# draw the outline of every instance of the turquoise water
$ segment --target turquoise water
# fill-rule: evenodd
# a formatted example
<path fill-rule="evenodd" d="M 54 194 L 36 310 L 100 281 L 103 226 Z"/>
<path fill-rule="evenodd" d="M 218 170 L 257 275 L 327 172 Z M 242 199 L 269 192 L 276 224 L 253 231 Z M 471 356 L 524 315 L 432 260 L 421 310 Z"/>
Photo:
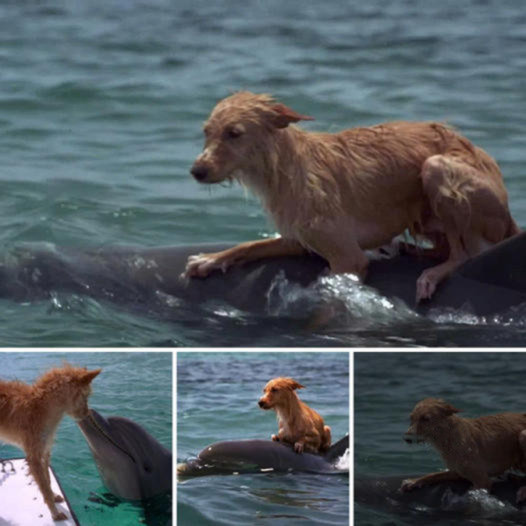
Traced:
<path fill-rule="evenodd" d="M 337 0 L 324 3 L 294 0 L 203 2 L 152 0 L 69 2 L 45 0 L 38 2 L 3 2 L 0 6 L 0 182 L 0 246 L 3 253 L 22 243 L 49 242 L 61 247 L 89 247 L 122 244 L 148 246 L 257 239 L 275 232 L 257 203 L 236 186 L 204 188 L 191 179 L 188 168 L 202 147 L 201 125 L 216 101 L 240 88 L 269 92 L 299 111 L 317 118 L 307 128 L 331 131 L 393 119 L 446 119 L 499 160 L 510 195 L 511 209 L 519 224 L 526 225 L 525 133 L 526 71 L 523 1 L 415 2 L 408 0 L 387 3 L 375 0 L 366 3 Z M 38 345 L 262 345 L 428 345 L 519 344 L 523 342 L 525 315 L 513 313 L 503 319 L 480 319 L 452 314 L 425 319 L 386 306 L 378 297 L 372 304 L 346 289 L 338 293 L 346 298 L 348 314 L 335 328 L 303 331 L 293 322 L 295 311 L 285 299 L 279 319 L 252 317 L 223 305 L 200 312 L 194 319 L 164 323 L 154 317 L 129 313 L 109 303 L 64 293 L 53 294 L 51 299 L 20 304 L 3 299 L 0 345 Z"/>
<path fill-rule="evenodd" d="M 354 429 L 355 433 L 354 468 L 356 477 L 423 474 L 441 470 L 445 467 L 439 455 L 431 446 L 409 445 L 403 441 L 403 436 L 409 425 L 409 414 L 417 402 L 427 397 L 443 398 L 462 411 L 461 416 L 472 417 L 507 412 L 524 412 L 524 398 L 521 387 L 526 369 L 526 355 L 522 353 L 460 353 L 419 353 L 354 353 Z M 502 503 L 495 497 L 486 497 L 477 501 L 466 497 L 453 507 L 444 501 L 442 511 L 428 509 L 415 503 L 411 511 L 402 508 L 396 513 L 355 503 L 355 524 L 377 526 L 434 524 L 438 526 L 463 525 L 468 524 L 492 526 L 502 525 L 517 526 L 524 524 L 524 510 L 519 511 L 511 505 Z"/>
<path fill-rule="evenodd" d="M 177 358 L 177 433 L 178 463 L 194 457 L 206 446 L 217 441 L 256 438 L 268 438 L 278 429 L 274 412 L 264 412 L 257 405 L 264 386 L 270 379 L 279 376 L 292 376 L 306 387 L 299 392 L 299 397 L 320 413 L 331 428 L 333 439 L 337 440 L 349 432 L 349 353 L 238 353 L 234 352 L 190 353 L 179 352 Z M 229 525 L 295 525 L 320 524 L 347 525 L 349 520 L 349 487 L 347 474 L 316 475 L 315 474 L 259 474 L 198 477 L 178 482 L 177 524 L 181 526 Z"/>
<path fill-rule="evenodd" d="M 129 418 L 142 425 L 167 448 L 172 449 L 172 353 L 90 353 L 76 352 L 62 353 L 41 351 L 32 353 L 22 352 L 0 352 L 0 374 L 3 379 L 17 379 L 32 383 L 36 377 L 50 367 L 61 365 L 64 360 L 73 365 L 104 369 L 94 381 L 90 405 L 104 416 L 118 415 Z M 58 428 L 55 444 L 52 451 L 51 464 L 79 521 L 82 526 L 129 526 L 143 524 L 151 526 L 164 526 L 170 523 L 172 510 L 171 495 L 164 495 L 141 504 L 121 500 L 109 493 L 102 483 L 86 441 L 72 419 L 66 416 Z M 0 457 L 23 457 L 19 449 L 0 443 Z"/>

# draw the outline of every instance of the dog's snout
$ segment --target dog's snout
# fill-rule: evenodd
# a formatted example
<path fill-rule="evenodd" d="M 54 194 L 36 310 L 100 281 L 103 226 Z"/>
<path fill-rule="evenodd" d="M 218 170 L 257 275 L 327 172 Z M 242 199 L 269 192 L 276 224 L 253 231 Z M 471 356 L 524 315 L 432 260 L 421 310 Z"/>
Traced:
<path fill-rule="evenodd" d="M 263 406 L 265 405 L 263 400 L 259 400 L 258 403 L 259 407 L 261 408 L 265 407 Z"/>
<path fill-rule="evenodd" d="M 199 181 L 203 181 L 207 178 L 208 174 L 208 170 L 207 167 L 202 164 L 194 164 L 191 169 L 191 173 L 196 180 Z"/>

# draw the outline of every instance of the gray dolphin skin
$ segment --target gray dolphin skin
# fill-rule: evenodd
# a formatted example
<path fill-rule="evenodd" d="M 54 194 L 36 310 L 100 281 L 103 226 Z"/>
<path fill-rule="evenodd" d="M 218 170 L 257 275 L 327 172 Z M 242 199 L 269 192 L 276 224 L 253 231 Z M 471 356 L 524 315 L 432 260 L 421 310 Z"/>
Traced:
<path fill-rule="evenodd" d="M 443 511 L 452 510 L 453 506 L 460 496 L 466 495 L 468 491 L 472 488 L 472 484 L 466 480 L 444 482 L 420 488 L 407 492 L 401 492 L 400 487 L 404 479 L 418 478 L 419 474 L 402 476 L 355 478 L 354 485 L 354 498 L 355 502 L 378 509 L 393 511 L 400 513 L 412 510 Z M 516 509 L 516 494 L 518 489 L 526 484 L 526 477 L 519 477 L 512 474 L 493 481 L 491 495 L 510 505 L 511 512 Z"/>
<path fill-rule="evenodd" d="M 172 486 L 172 453 L 165 448 L 140 425 L 126 418 L 116 416 L 105 418 L 91 408 L 89 416 L 77 422 L 88 444 L 93 456 L 103 483 L 113 494 L 121 498 L 131 500 L 144 500 L 166 492 L 171 492 Z"/>
<path fill-rule="evenodd" d="M 292 447 L 283 443 L 270 440 L 238 440 L 219 442 L 206 447 L 198 454 L 197 458 L 177 466 L 177 475 L 190 477 L 199 476 L 240 473 L 291 472 L 306 472 L 323 474 L 332 473 L 347 473 L 347 471 L 339 470 L 335 467 L 336 462 L 345 452 L 349 445 L 349 436 L 347 435 L 335 444 L 324 454 L 296 453 Z"/>
<path fill-rule="evenodd" d="M 152 248 L 107 247 L 96 250 L 58 249 L 51 245 L 19 247 L 6 254 L 0 264 L 0 297 L 24 301 L 49 297 L 50 293 L 65 291 L 109 301 L 152 314 L 162 319 L 180 320 L 181 312 L 214 300 L 219 300 L 241 310 L 256 313 L 266 311 L 268 293 L 278 275 L 283 275 L 290 282 L 307 286 L 327 270 L 327 262 L 315 255 L 273 258 L 232 267 L 225 273 L 216 271 L 206 278 L 181 279 L 188 256 L 198 253 L 222 250 L 230 246 L 223 244 Z M 432 259 L 401 254 L 391 259 L 371 261 L 366 282 L 386 297 L 402 299 L 407 305 L 424 314 L 432 307 L 451 307 L 460 309 L 469 304 L 470 312 L 479 315 L 496 314 L 526 302 L 526 237 L 526 232 L 504 241 L 483 254 L 467 262 L 439 286 L 432 299 L 415 306 L 416 279 L 424 269 L 436 264 Z"/>

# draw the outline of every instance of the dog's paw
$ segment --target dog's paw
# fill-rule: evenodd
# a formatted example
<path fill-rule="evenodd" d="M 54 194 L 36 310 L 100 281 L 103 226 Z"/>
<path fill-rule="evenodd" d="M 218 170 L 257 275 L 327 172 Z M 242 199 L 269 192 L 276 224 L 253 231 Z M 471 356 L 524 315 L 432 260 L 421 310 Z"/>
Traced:
<path fill-rule="evenodd" d="M 296 442 L 294 445 L 294 451 L 299 454 L 303 453 L 304 449 L 304 444 L 300 442 Z"/>
<path fill-rule="evenodd" d="M 430 299 L 435 291 L 437 286 L 438 281 L 431 269 L 427 269 L 429 270 L 424 271 L 418 279 L 416 285 L 416 304 L 425 299 Z"/>
<path fill-rule="evenodd" d="M 278 435 L 273 434 L 271 437 L 271 440 L 274 441 L 279 441 L 279 439 Z"/>
<path fill-rule="evenodd" d="M 185 271 L 182 276 L 186 278 L 196 277 L 201 278 L 206 278 L 214 269 L 220 269 L 225 273 L 229 265 L 227 260 L 226 262 L 216 254 L 206 254 L 203 253 L 195 255 L 189 257 L 186 266 Z"/>
<path fill-rule="evenodd" d="M 400 488 L 401 493 L 402 492 L 408 492 L 418 488 L 420 486 L 416 479 L 406 479 L 402 481 Z"/>
<path fill-rule="evenodd" d="M 516 497 L 516 503 L 519 504 L 523 503 L 526 499 L 526 486 L 522 486 L 517 492 Z"/>
<path fill-rule="evenodd" d="M 64 499 L 61 495 L 57 494 L 54 494 L 54 501 L 55 503 L 59 503 L 64 501 Z"/>
<path fill-rule="evenodd" d="M 52 513 L 53 520 L 56 521 L 60 521 L 67 520 L 68 516 L 64 513 L 59 511 L 55 511 L 57 512 Z"/>

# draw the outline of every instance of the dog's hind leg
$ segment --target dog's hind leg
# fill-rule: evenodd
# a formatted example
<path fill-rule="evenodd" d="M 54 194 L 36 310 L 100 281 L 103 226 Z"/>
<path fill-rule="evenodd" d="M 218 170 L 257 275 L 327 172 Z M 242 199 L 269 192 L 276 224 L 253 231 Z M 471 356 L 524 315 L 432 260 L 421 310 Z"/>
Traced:
<path fill-rule="evenodd" d="M 511 219 L 507 205 L 507 198 L 498 168 L 485 157 L 480 160 L 481 169 L 475 168 L 476 162 L 472 158 L 469 163 L 456 156 L 448 155 L 435 155 L 425 160 L 421 172 L 423 189 L 434 215 L 440 222 L 449 246 L 449 255 L 443 263 L 425 270 L 417 280 L 416 301 L 431 298 L 438 284 L 469 258 L 474 256 L 505 238 L 510 230 Z"/>
<path fill-rule="evenodd" d="M 522 472 L 526 470 L 526 429 L 520 432 L 518 439 L 522 455 L 520 468 Z M 526 486 L 523 486 L 517 491 L 516 500 L 517 503 L 523 503 L 526 499 Z"/>
<path fill-rule="evenodd" d="M 324 425 L 323 430 L 322 439 L 320 449 L 322 451 L 328 450 L 330 448 L 332 440 L 331 434 L 331 430 L 330 426 Z"/>

